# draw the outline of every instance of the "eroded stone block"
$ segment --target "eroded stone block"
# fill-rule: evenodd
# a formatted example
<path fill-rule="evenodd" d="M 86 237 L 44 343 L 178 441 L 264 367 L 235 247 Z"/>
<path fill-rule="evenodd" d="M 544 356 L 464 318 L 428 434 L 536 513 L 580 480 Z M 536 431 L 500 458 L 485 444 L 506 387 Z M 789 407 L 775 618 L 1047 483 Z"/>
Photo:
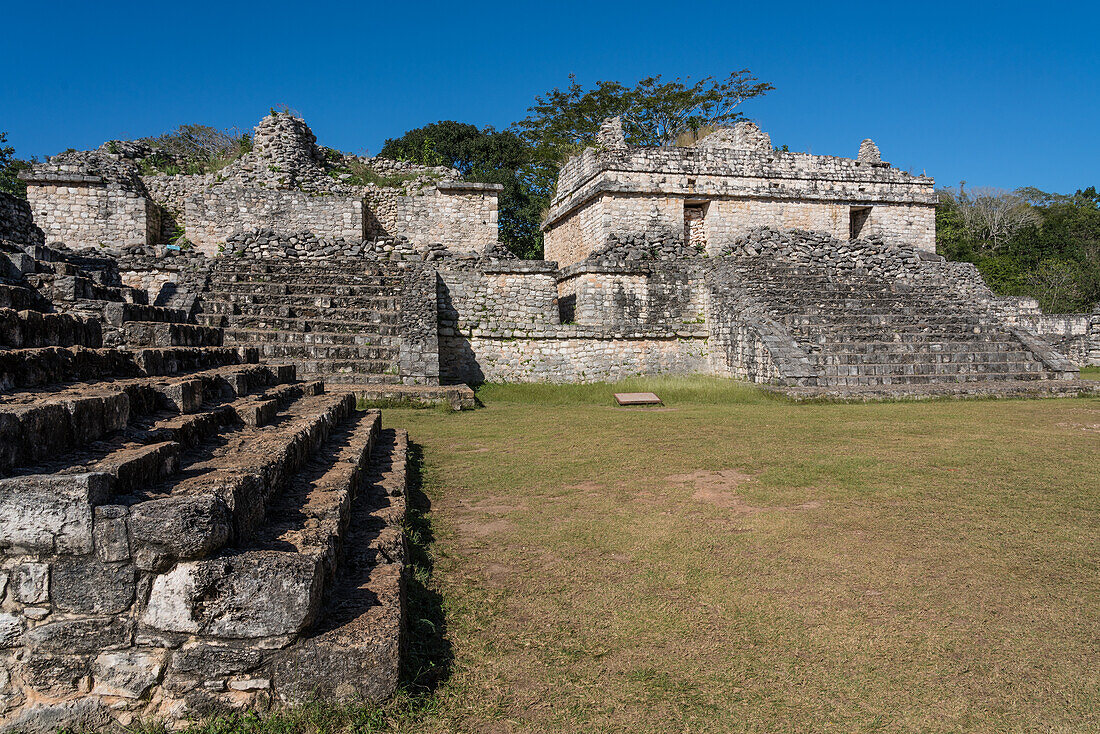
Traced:
<path fill-rule="evenodd" d="M 203 562 L 183 563 L 155 580 L 142 622 L 157 629 L 172 632 L 200 632 L 226 638 L 260 638 L 298 634 L 313 620 L 318 607 L 322 581 L 315 560 L 294 554 L 271 552 L 255 552 L 240 556 Z"/>
<path fill-rule="evenodd" d="M 50 568 L 48 564 L 35 562 L 21 564 L 15 568 L 14 586 L 16 599 L 27 604 L 35 604 L 49 601 L 49 578 Z"/>
<path fill-rule="evenodd" d="M 103 564 L 93 557 L 61 558 L 53 564 L 50 582 L 51 598 L 55 608 L 65 611 L 89 614 L 118 614 L 127 610 L 135 599 L 135 570 L 130 564 Z"/>
<path fill-rule="evenodd" d="M 113 650 L 129 646 L 132 635 L 132 626 L 129 621 L 120 617 L 99 617 L 85 619 L 56 621 L 34 627 L 25 634 L 31 651 L 44 652 L 94 653 L 106 650 Z"/>
<path fill-rule="evenodd" d="M 166 651 L 133 651 L 106 653 L 98 655 L 92 667 L 92 672 L 94 683 L 92 694 L 137 699 L 145 695 L 160 679 L 163 672 L 166 655 Z"/>
<path fill-rule="evenodd" d="M 93 551 L 92 530 L 92 508 L 106 499 L 110 489 L 110 475 L 98 473 L 56 476 L 39 475 L 9 478 L 0 481 L 0 544 L 15 551 L 48 553 L 87 554 Z"/>

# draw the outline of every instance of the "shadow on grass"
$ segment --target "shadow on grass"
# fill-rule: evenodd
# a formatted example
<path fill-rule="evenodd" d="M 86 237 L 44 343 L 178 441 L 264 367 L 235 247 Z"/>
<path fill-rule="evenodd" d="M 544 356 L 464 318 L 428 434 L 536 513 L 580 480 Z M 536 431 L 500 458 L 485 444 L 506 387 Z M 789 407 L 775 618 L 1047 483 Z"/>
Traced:
<path fill-rule="evenodd" d="M 411 692 L 420 695 L 433 692 L 451 674 L 453 659 L 453 648 L 446 635 L 447 628 L 442 596 L 429 585 L 435 564 L 431 549 L 434 538 L 430 517 L 431 503 L 422 488 L 423 451 L 419 445 L 410 440 L 408 455 L 409 498 L 405 529 L 410 558 L 407 586 L 407 642 L 402 684 Z"/>

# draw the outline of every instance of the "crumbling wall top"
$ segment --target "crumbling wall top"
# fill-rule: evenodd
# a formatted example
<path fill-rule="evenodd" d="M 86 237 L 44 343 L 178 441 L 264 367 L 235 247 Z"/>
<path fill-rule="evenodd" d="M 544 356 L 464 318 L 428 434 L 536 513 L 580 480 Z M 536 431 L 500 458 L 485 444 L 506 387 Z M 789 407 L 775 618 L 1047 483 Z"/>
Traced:
<path fill-rule="evenodd" d="M 772 152 L 772 144 L 769 135 L 761 130 L 754 122 L 742 119 L 731 128 L 721 128 L 697 141 L 694 147 L 701 148 L 729 148 L 733 149 L 766 152 Z"/>

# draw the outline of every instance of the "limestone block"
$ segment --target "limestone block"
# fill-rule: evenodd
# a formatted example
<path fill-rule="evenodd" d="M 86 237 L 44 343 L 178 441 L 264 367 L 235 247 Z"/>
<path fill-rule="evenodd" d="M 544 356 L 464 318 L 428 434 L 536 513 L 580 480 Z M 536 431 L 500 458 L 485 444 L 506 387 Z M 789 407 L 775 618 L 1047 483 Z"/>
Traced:
<path fill-rule="evenodd" d="M 135 589 L 135 570 L 130 564 L 103 564 L 93 557 L 62 558 L 54 563 L 50 580 L 50 588 L 53 605 L 57 610 L 90 614 L 118 614 L 127 610 L 134 601 Z"/>
<path fill-rule="evenodd" d="M 182 648 L 173 653 L 171 668 L 173 672 L 190 674 L 203 678 L 214 678 L 227 675 L 246 673 L 257 667 L 261 661 L 261 654 L 255 649 L 199 644 L 194 646 Z"/>
<path fill-rule="evenodd" d="M 214 495 L 199 495 L 190 497 L 174 497 L 140 503 L 132 507 L 128 520 L 131 546 L 137 566 L 144 570 L 155 570 L 174 559 L 193 559 L 207 556 L 225 545 L 231 534 L 231 518 L 224 502 Z"/>
<path fill-rule="evenodd" d="M 49 601 L 49 565 L 44 563 L 25 563 L 16 567 L 14 577 L 15 595 L 18 600 L 27 604 L 35 604 Z"/>
<path fill-rule="evenodd" d="M 37 704 L 24 709 L 5 724 L 5 731 L 20 732 L 24 734 L 54 734 L 59 730 L 74 730 L 78 731 L 99 729 L 107 725 L 111 719 L 108 708 L 96 698 L 82 698 L 72 701 L 53 704 Z"/>
<path fill-rule="evenodd" d="M 82 691 L 88 674 L 90 657 L 86 655 L 66 655 L 37 655 L 27 656 L 20 666 L 20 673 L 27 685 L 37 693 L 54 697 L 68 696 Z"/>
<path fill-rule="evenodd" d="M 95 507 L 93 536 L 97 556 L 100 561 L 105 563 L 125 561 L 130 559 L 130 551 L 126 519 L 129 512 L 125 506 L 113 505 Z"/>
<path fill-rule="evenodd" d="M 19 646 L 22 642 L 22 636 L 25 626 L 25 622 L 22 616 L 6 613 L 0 613 L 0 648 L 7 648 Z"/>
<path fill-rule="evenodd" d="M 40 625 L 28 631 L 26 637 L 31 650 L 37 652 L 79 653 L 95 653 L 129 646 L 132 635 L 132 626 L 128 620 L 114 616 L 58 621 Z"/>
<path fill-rule="evenodd" d="M 110 475 L 90 472 L 89 474 L 54 476 L 37 475 L 0 480 L 0 544 L 14 551 L 83 554 L 92 553 L 92 508 L 106 499 L 110 486 Z"/>
<path fill-rule="evenodd" d="M 92 674 L 94 683 L 93 694 L 136 699 L 140 698 L 159 681 L 163 672 L 167 652 L 160 650 L 134 651 L 104 653 L 97 656 L 92 667 Z"/>
<path fill-rule="evenodd" d="M 202 562 L 181 563 L 169 572 L 155 578 L 142 623 L 166 632 L 203 633 L 221 637 L 245 639 L 298 634 L 312 622 L 319 606 L 322 579 L 315 560 L 296 554 L 273 552 L 254 552 L 239 556 Z"/>

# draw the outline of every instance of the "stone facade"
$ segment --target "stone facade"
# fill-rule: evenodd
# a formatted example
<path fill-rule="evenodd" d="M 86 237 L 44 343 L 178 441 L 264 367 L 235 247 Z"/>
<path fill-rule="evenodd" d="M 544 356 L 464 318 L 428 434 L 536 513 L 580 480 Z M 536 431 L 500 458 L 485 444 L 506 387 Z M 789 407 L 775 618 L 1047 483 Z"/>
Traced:
<path fill-rule="evenodd" d="M 141 144 L 114 141 L 95 151 L 60 154 L 26 174 L 30 204 L 48 239 L 76 246 L 91 245 L 116 249 L 130 245 L 167 243 L 183 235 L 206 255 L 219 255 L 227 239 L 241 230 L 270 229 L 285 232 L 309 232 L 320 238 L 371 241 L 384 238 L 405 240 L 415 246 L 437 244 L 458 251 L 474 251 L 497 242 L 497 196 L 502 186 L 459 181 L 457 170 L 341 154 L 317 145 L 315 136 L 303 120 L 285 113 L 274 113 L 264 118 L 255 130 L 253 149 L 215 173 L 199 175 L 141 175 L 140 162 L 155 152 Z M 352 170 L 371 172 L 383 183 L 354 183 Z"/>
<path fill-rule="evenodd" d="M 689 147 L 650 148 L 626 146 L 613 123 L 601 132 L 601 144 L 571 159 L 563 168 L 544 228 L 547 258 L 566 266 L 584 259 L 614 235 L 632 235 L 657 229 L 674 231 L 712 253 L 721 251 L 735 238 L 754 227 L 814 230 L 842 239 L 873 236 L 934 252 L 935 246 L 933 179 L 907 174 L 882 162 L 873 141 L 863 141 L 858 160 L 774 150 L 769 137 L 750 122 L 742 121 L 734 127 L 716 131 Z"/>

